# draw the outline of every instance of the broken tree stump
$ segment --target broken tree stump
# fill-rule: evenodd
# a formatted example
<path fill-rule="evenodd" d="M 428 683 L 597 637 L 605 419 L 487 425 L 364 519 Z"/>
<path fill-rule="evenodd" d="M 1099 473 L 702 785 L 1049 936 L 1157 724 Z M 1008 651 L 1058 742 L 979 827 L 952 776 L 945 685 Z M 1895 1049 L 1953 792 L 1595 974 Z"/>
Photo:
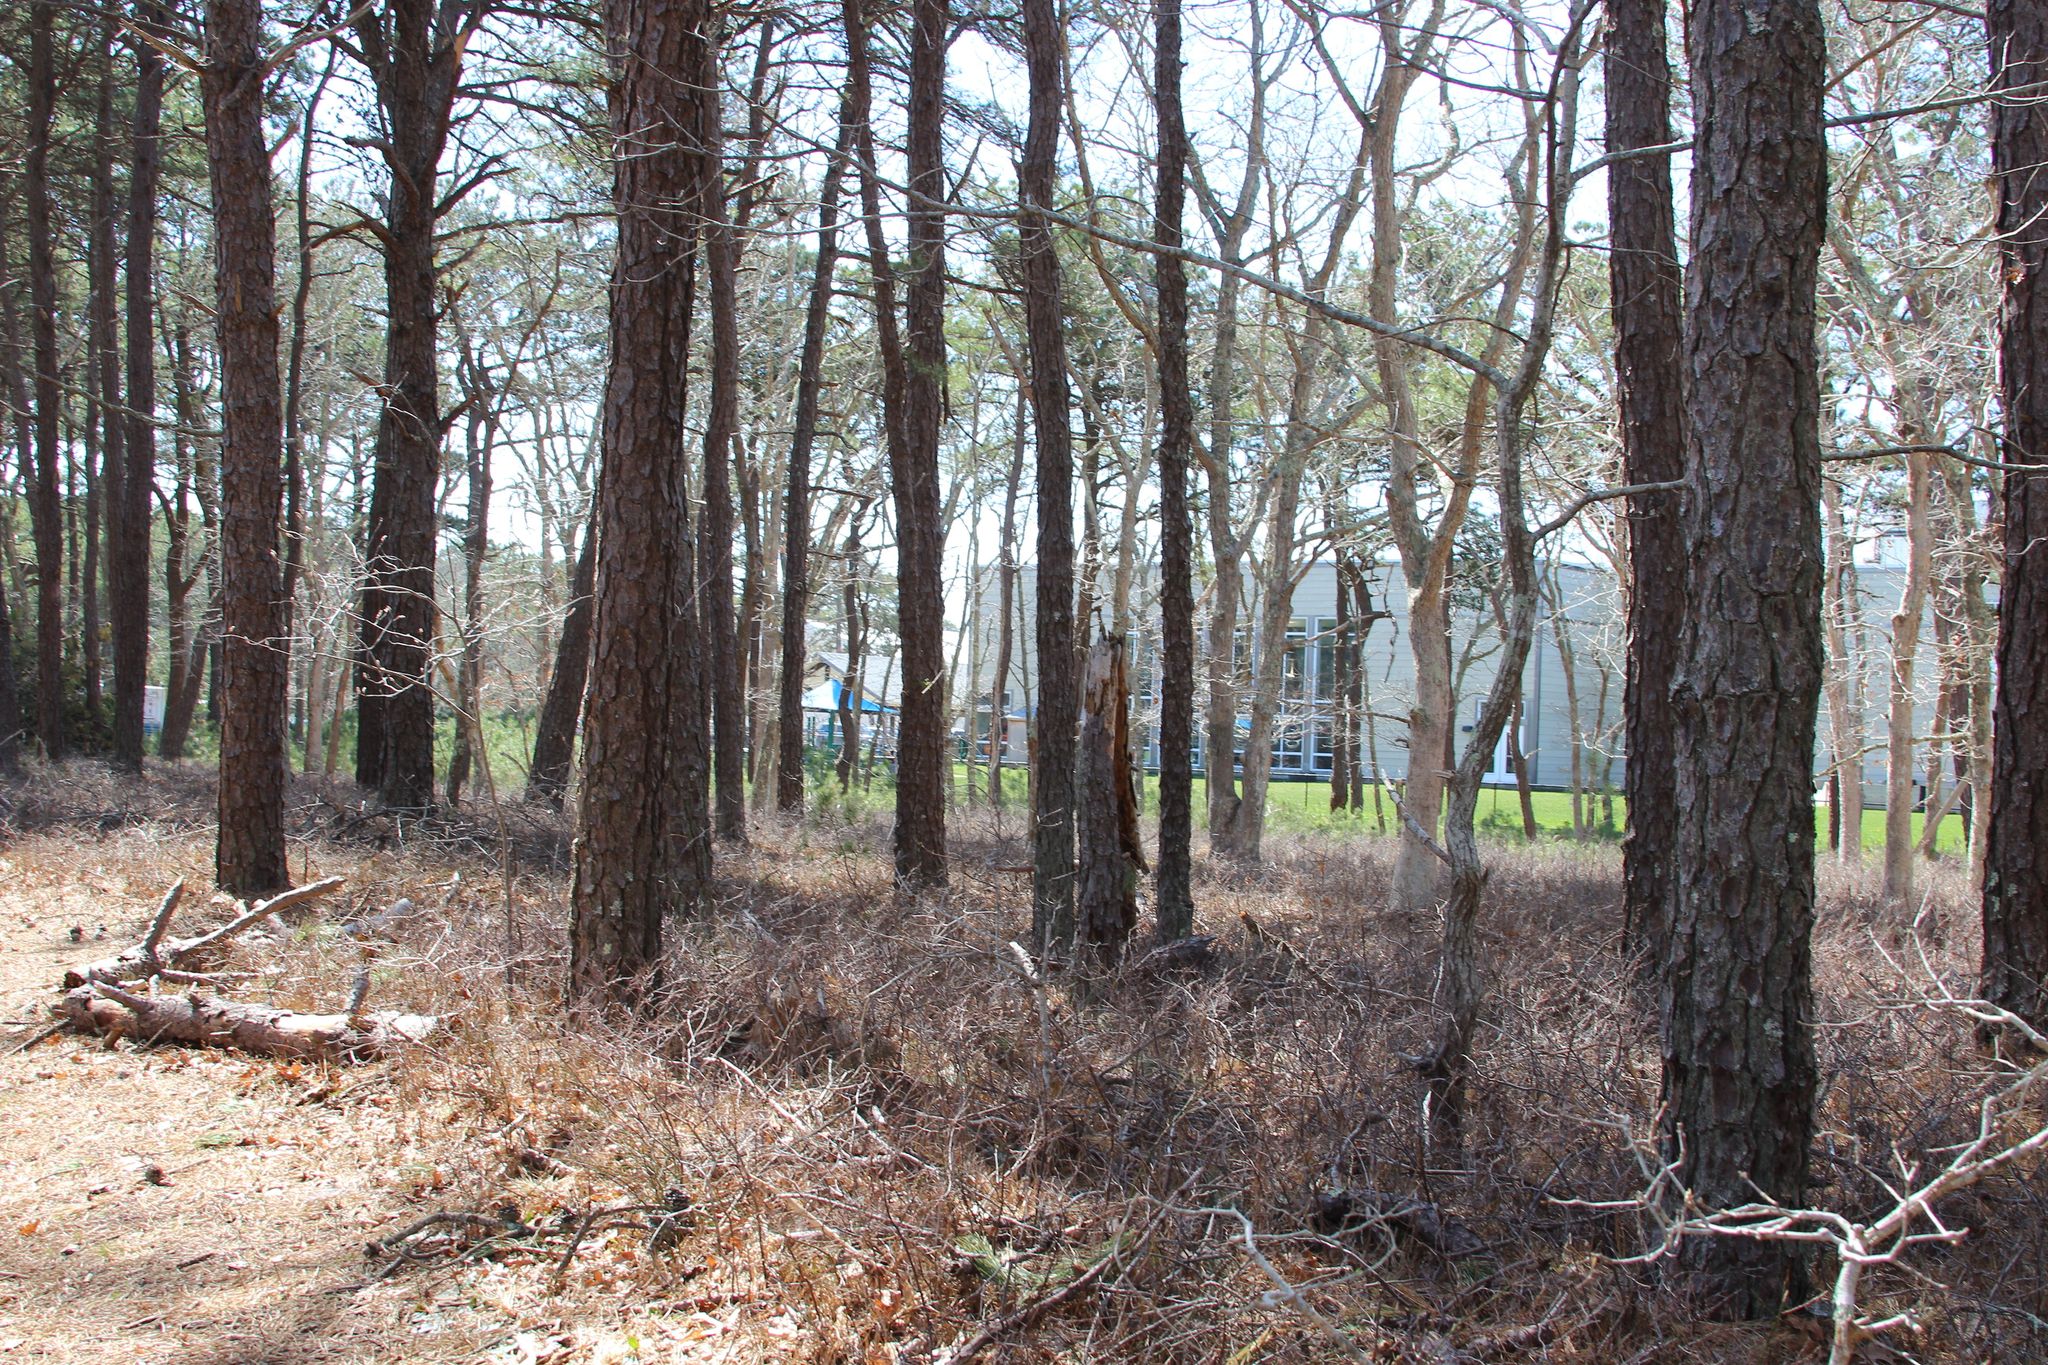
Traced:
<path fill-rule="evenodd" d="M 183 880 L 174 884 L 166 895 L 143 942 L 115 955 L 66 971 L 62 984 L 70 990 L 95 982 L 117 984 L 160 977 L 190 981 L 207 953 L 241 932 L 287 908 L 322 896 L 344 884 L 340 877 L 331 877 L 283 892 L 243 912 L 228 924 L 200 936 L 163 942 L 163 934 L 183 895 Z"/>
<path fill-rule="evenodd" d="M 311 1014 L 210 996 L 146 996 L 97 980 L 69 990 L 53 1010 L 75 1030 L 111 1038 L 130 1037 L 146 1042 L 166 1041 L 237 1049 L 259 1055 L 354 1060 L 384 1055 L 426 1038 L 440 1027 L 437 1016 L 394 1012 Z"/>
<path fill-rule="evenodd" d="M 1138 802 L 1129 739 L 1129 690 L 1123 641 L 1104 633 L 1089 650 L 1082 687 L 1079 768 L 1076 794 L 1078 869 L 1076 923 L 1078 943 L 1101 962 L 1110 965 L 1120 957 L 1136 923 L 1138 873 L 1146 866 L 1139 831 Z"/>

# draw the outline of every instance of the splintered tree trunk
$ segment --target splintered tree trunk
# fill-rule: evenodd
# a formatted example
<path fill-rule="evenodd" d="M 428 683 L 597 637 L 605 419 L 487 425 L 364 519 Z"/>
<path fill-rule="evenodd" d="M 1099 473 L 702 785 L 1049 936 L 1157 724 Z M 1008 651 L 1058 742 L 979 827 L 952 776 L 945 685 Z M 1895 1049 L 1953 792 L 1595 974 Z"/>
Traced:
<path fill-rule="evenodd" d="M 733 438 L 738 426 L 740 345 L 737 292 L 738 236 L 727 212 L 721 113 L 716 99 L 701 102 L 703 122 L 699 132 L 703 215 L 711 324 L 710 389 L 702 477 L 704 504 L 700 564 L 701 597 L 714 746 L 715 828 L 720 838 L 738 841 L 745 839 L 745 672 L 735 613 L 732 483 Z M 697 83 L 715 91 L 722 85 L 715 34 L 704 46 L 704 64 Z"/>
<path fill-rule="evenodd" d="M 282 502 L 282 426 L 270 165 L 263 124 L 263 16 L 260 0 L 209 0 L 206 18 L 207 62 L 201 79 L 214 214 L 217 311 L 224 437 L 221 452 L 223 661 L 224 683 L 218 790 L 219 825 L 216 876 L 223 889 L 242 896 L 269 893 L 288 885 L 283 805 L 288 773 L 286 714 L 289 656 L 286 646 L 286 610 L 278 548 Z"/>
<path fill-rule="evenodd" d="M 951 19 L 948 0 L 913 0 L 908 123 L 909 222 L 902 461 L 891 461 L 899 540 L 899 626 L 903 656 L 894 847 L 897 878 L 907 887 L 936 890 L 947 882 L 945 812 L 950 773 L 947 739 L 949 709 L 944 641 L 944 530 L 938 454 L 945 399 L 947 351 L 944 328 L 945 245 L 943 134 L 945 60 Z"/>
<path fill-rule="evenodd" d="M 1685 590 L 1681 501 L 1676 493 L 1649 493 L 1630 499 L 1628 529 L 1627 661 L 1624 694 L 1628 832 L 1623 845 L 1624 947 L 1647 947 L 1655 959 L 1665 932 L 1671 848 L 1675 832 L 1674 765 L 1669 694 L 1678 637 L 1671 624 L 1682 617 Z M 1636 155 L 1609 166 L 1610 280 L 1625 484 L 1671 481 L 1684 475 L 1684 395 L 1680 363 L 1683 280 L 1674 242 L 1674 198 L 1668 154 Z M 1605 51 L 1607 151 L 1622 152 L 1671 144 L 1670 85 L 1664 0 L 1608 0 L 1609 35 Z"/>
<path fill-rule="evenodd" d="M 1156 923 L 1161 941 L 1188 937 L 1194 926 L 1191 880 L 1194 663 L 1193 535 L 1187 488 L 1194 417 L 1188 363 L 1188 289 L 1185 265 L 1175 253 L 1182 247 L 1187 139 L 1181 96 L 1181 0 L 1154 0 L 1155 80 L 1159 145 L 1154 233 L 1163 250 L 1153 261 L 1157 296 L 1161 434 L 1159 443 L 1161 591 L 1160 831 L 1156 883 Z"/>
<path fill-rule="evenodd" d="M 658 998 L 663 920 L 702 911 L 711 875 L 707 758 L 700 721 L 702 679 L 685 461 L 685 427 L 700 161 L 688 148 L 701 116 L 695 101 L 718 97 L 696 84 L 714 20 L 707 0 L 606 0 L 605 34 L 615 74 L 610 100 L 615 155 L 613 197 L 619 225 L 611 294 L 610 373 L 604 403 L 593 651 L 573 874 L 569 995 L 586 1003 L 644 1010 Z"/>
<path fill-rule="evenodd" d="M 136 65 L 125 270 L 126 400 L 125 468 L 118 489 L 109 481 L 108 588 L 112 642 L 114 763 L 121 768 L 139 772 L 145 745 L 143 710 L 149 662 L 149 588 L 156 437 L 152 416 L 156 404 L 154 248 L 162 157 L 160 132 L 164 81 L 163 58 L 152 42 L 135 42 Z M 138 0 L 135 19 L 142 31 L 153 34 L 162 22 L 161 9 L 151 0 Z"/>
<path fill-rule="evenodd" d="M 837 146 L 826 167 L 821 191 L 814 271 L 799 362 L 785 495 L 784 572 L 775 782 L 777 810 L 790 815 L 802 811 L 804 792 L 804 738 L 802 701 L 808 664 L 806 626 L 810 596 L 808 556 L 811 536 L 810 464 L 818 425 L 823 361 L 837 255 L 840 188 L 843 170 L 857 130 L 868 117 L 864 90 L 850 80 L 843 99 Z"/>
<path fill-rule="evenodd" d="M 1982 991 L 1985 998 L 2040 1026 L 2048 1026 L 2048 804 L 2048 474 L 2008 472 L 2003 481 L 2003 543 L 1988 819 L 1984 870 Z M 1997 226 L 2004 284 L 1999 340 L 2000 392 L 2007 423 L 2000 458 L 2016 464 L 2048 467 L 2048 181 L 2039 170 L 2048 160 L 2048 127 L 2034 98 L 2007 95 L 1993 105 L 1993 156 L 1998 188 Z M 1993 92 L 2031 91 L 2048 78 L 2048 9 L 2036 0 L 1993 0 L 1987 13 Z"/>
<path fill-rule="evenodd" d="M 1104 634 L 1090 649 L 1082 687 L 1077 822 L 1078 865 L 1076 922 L 1079 945 L 1098 965 L 1112 965 L 1120 957 L 1137 923 L 1137 879 L 1144 866 L 1128 726 L 1129 690 L 1122 641 Z"/>
<path fill-rule="evenodd" d="M 57 292 L 48 155 L 53 135 L 56 80 L 53 51 L 54 3 L 36 3 L 30 6 L 30 46 L 27 147 L 24 161 L 35 435 L 33 468 L 29 472 L 28 498 L 37 563 L 37 730 L 46 758 L 55 763 L 65 756 L 62 696 L 63 614 L 63 522 L 58 475 L 61 407 L 56 320 Z"/>
<path fill-rule="evenodd" d="M 1029 120 L 1018 180 L 1024 212 L 1019 227 L 1037 464 L 1038 574 L 1036 586 L 1036 652 L 1038 687 L 1033 759 L 1034 831 L 1032 944 L 1041 955 L 1064 953 L 1074 938 L 1074 774 L 1078 698 L 1074 606 L 1073 461 L 1067 355 L 1062 313 L 1061 274 L 1051 225 L 1042 214 L 1054 205 L 1055 165 L 1061 104 L 1062 36 L 1052 0 L 1024 0 L 1022 9 L 1029 90 Z"/>
<path fill-rule="evenodd" d="M 596 556 L 597 505 L 593 505 L 571 580 L 571 599 L 559 639 L 547 691 L 537 723 L 525 800 L 561 809 L 569 777 L 578 716 L 581 710 L 589 663 Z"/>
<path fill-rule="evenodd" d="M 1816 284 L 1825 210 L 1825 150 L 1820 121 L 1825 56 L 1820 8 L 1810 0 L 1705 0 L 1693 8 L 1689 33 L 1697 139 L 1692 184 L 1692 273 L 1688 281 L 1686 550 L 1690 573 L 1673 699 L 1676 770 L 1671 923 L 1663 970 L 1664 1140 L 1699 1207 L 1718 1210 L 1766 1196 L 1794 1208 L 1806 1205 L 1815 1090 L 1810 943 L 1815 897 L 1812 770 L 1823 661 Z M 1785 1242 L 1701 1236 L 1680 1252 L 1700 1291 L 1721 1311 L 1766 1318 L 1799 1296 L 1802 1263 Z"/>

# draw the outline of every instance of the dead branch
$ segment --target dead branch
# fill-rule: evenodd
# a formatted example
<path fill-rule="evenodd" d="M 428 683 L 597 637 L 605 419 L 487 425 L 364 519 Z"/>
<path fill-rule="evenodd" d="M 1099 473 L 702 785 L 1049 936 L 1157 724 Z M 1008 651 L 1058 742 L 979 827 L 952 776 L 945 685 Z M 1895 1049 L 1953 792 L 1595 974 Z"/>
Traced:
<path fill-rule="evenodd" d="M 95 982 L 117 984 L 188 972 L 212 949 L 255 924 L 287 908 L 322 896 L 344 884 L 340 877 L 331 877 L 284 892 L 245 911 L 225 926 L 195 937 L 162 943 L 163 935 L 182 897 L 184 882 L 178 881 L 166 895 L 143 942 L 113 956 L 65 972 L 63 987 L 73 989 Z"/>
<path fill-rule="evenodd" d="M 145 1042 L 167 1041 L 237 1049 L 261 1055 L 357 1060 L 387 1054 L 428 1037 L 440 1026 L 437 1016 L 384 1012 L 353 1018 L 346 1014 L 309 1014 L 210 996 L 144 996 L 101 980 L 69 990 L 54 1009 L 63 1021 L 79 1031 L 111 1038 L 132 1037 Z"/>

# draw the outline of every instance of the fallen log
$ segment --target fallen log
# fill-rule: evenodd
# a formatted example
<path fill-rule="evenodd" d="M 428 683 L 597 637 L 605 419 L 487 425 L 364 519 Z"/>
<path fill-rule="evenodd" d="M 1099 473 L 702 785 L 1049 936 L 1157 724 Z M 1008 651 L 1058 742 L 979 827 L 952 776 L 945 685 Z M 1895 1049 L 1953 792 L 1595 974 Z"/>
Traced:
<path fill-rule="evenodd" d="M 217 996 L 144 996 L 105 982 L 91 982 L 69 990 L 53 1010 L 73 1029 L 110 1038 L 129 1037 L 145 1042 L 167 1041 L 237 1049 L 261 1055 L 355 1060 L 387 1054 L 431 1035 L 441 1023 L 436 1016 L 395 1012 L 312 1014 L 230 1000 Z"/>
<path fill-rule="evenodd" d="M 282 893 L 245 911 L 225 926 L 201 935 L 163 942 L 163 934 L 183 895 L 184 881 L 175 882 L 166 895 L 143 942 L 112 956 L 66 971 L 62 984 L 69 990 L 95 982 L 117 984 L 160 977 L 190 981 L 197 975 L 193 970 L 212 949 L 250 927 L 290 907 L 322 896 L 344 884 L 340 877 L 330 877 Z"/>

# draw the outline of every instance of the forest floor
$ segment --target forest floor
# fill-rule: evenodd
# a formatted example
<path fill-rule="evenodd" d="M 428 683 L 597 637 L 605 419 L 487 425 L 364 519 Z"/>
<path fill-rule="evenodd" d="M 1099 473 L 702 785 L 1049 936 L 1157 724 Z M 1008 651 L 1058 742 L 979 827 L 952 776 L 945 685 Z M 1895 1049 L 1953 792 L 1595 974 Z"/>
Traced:
<path fill-rule="evenodd" d="M 232 907 L 205 894 L 212 854 L 210 778 L 195 769 L 156 768 L 140 783 L 81 762 L 0 788 L 0 1362 L 338 1362 L 925 1361 L 968 1346 L 990 1361 L 1379 1361 L 1790 1361 L 1824 1355 L 1810 1315 L 1749 1327 L 1707 1321 L 1624 1258 L 1641 1248 L 1642 1218 L 1583 1206 L 1637 1194 L 1657 1083 L 1654 997 L 1618 946 L 1617 864 L 1611 848 L 1498 848 L 1485 945 L 1494 984 L 1460 1149 L 1432 1147 L 1407 1054 L 1427 1041 L 1434 920 L 1383 908 L 1389 845 L 1371 838 L 1277 840 L 1257 870 L 1200 862 L 1196 892 L 1209 955 L 1193 967 L 1143 955 L 1112 977 L 1039 984 L 1008 947 L 1029 922 L 1020 814 L 957 816 L 950 894 L 906 902 L 890 890 L 887 823 L 828 821 L 758 828 L 752 850 L 720 854 L 720 904 L 704 926 L 678 927 L 659 1022 L 631 1034 L 572 1027 L 560 1016 L 568 822 L 519 809 L 466 811 L 419 825 L 368 812 L 350 787 L 295 787 L 293 873 L 346 879 L 316 910 L 236 944 L 236 997 L 335 1011 L 365 958 L 341 923 L 410 900 L 373 964 L 371 1006 L 438 1013 L 445 1031 L 394 1059 L 345 1066 L 61 1035 L 37 1042 L 64 969 L 139 941 L 171 880 L 195 887 L 176 925 L 187 934 L 223 921 Z M 1876 1206 L 1897 1155 L 1925 1160 L 1969 1128 L 1987 1070 L 1961 1023 L 1906 1004 L 1926 992 L 1917 950 L 1944 982 L 1967 987 L 1976 934 L 1954 869 L 1936 866 L 1917 930 L 1876 903 L 1865 878 L 1830 871 L 1815 952 L 1825 1094 L 1817 1198 L 1852 1212 Z M 1905 1359 L 2022 1361 L 2048 1358 L 2048 1173 L 2023 1166 L 1957 1200 L 1949 1215 L 1973 1236 L 1871 1280 L 1868 1311 L 1915 1310 L 1925 1329 Z M 434 1212 L 493 1216 L 510 1205 L 518 1227 L 499 1234 L 438 1225 L 404 1240 L 409 1256 L 364 1254 Z M 1245 1247 L 1248 1225 L 1265 1266 L 1307 1292 L 1323 1324 L 1290 1306 Z"/>

